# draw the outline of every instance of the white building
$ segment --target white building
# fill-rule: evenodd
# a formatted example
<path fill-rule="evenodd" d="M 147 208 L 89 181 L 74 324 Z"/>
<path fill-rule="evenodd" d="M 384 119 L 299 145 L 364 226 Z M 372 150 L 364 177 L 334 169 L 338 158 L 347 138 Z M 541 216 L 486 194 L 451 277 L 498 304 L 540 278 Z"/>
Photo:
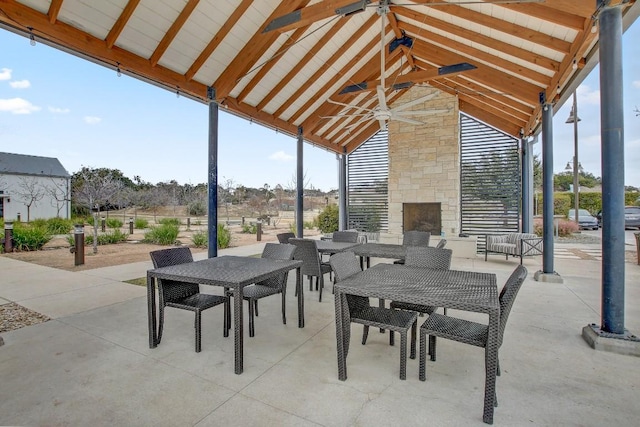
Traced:
<path fill-rule="evenodd" d="M 0 152 L 0 218 L 7 220 L 16 220 L 27 221 L 39 218 L 49 219 L 53 217 L 70 218 L 70 189 L 71 177 L 57 158 L 44 157 Z"/>

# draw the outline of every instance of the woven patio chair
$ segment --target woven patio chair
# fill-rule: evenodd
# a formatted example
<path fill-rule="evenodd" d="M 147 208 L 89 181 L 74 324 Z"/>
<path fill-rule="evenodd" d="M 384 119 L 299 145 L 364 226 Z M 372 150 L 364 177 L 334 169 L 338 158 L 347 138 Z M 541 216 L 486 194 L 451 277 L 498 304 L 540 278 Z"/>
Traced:
<path fill-rule="evenodd" d="M 447 243 L 447 240 L 443 238 L 439 240 L 439 241 L 435 247 L 435 248 L 440 249 L 444 249 Z"/>
<path fill-rule="evenodd" d="M 335 231 L 332 235 L 332 240 L 335 242 L 342 242 L 357 243 L 358 241 L 358 232 L 356 231 Z"/>
<path fill-rule="evenodd" d="M 418 231 L 412 230 L 414 231 L 408 231 L 403 234 L 403 240 L 402 245 L 405 247 L 418 246 L 425 247 L 429 246 L 430 236 L 430 232 Z M 405 260 L 395 260 L 393 264 L 405 264 Z"/>
<path fill-rule="evenodd" d="M 319 300 L 321 303 L 324 284 L 324 274 L 332 272 L 330 265 L 322 262 L 319 254 L 315 240 L 296 238 L 292 238 L 288 241 L 297 247 L 294 255 L 294 259 L 303 261 L 303 265 L 301 267 L 301 274 L 309 276 L 309 282 L 310 290 L 312 290 L 313 277 L 316 277 L 316 289 L 319 289 Z"/>
<path fill-rule="evenodd" d="M 160 343 L 162 337 L 164 320 L 164 307 L 172 307 L 195 312 L 195 352 L 201 352 L 201 311 L 223 304 L 224 305 L 223 326 L 224 337 L 228 336 L 228 329 L 227 321 L 230 308 L 228 297 L 208 294 L 199 292 L 199 285 L 195 284 L 169 280 L 157 279 L 159 298 L 159 326 L 157 343 Z M 177 247 L 160 250 L 149 252 L 155 269 L 158 268 L 192 262 L 194 261 L 189 247 Z"/>
<path fill-rule="evenodd" d="M 400 380 L 406 380 L 406 362 L 407 332 L 411 327 L 411 349 L 410 358 L 415 359 L 416 345 L 417 313 L 408 311 L 396 310 L 388 308 L 371 306 L 368 297 L 345 294 L 349 310 L 349 322 L 361 324 L 364 326 L 362 342 L 365 346 L 368 335 L 369 327 L 383 328 L 401 333 L 400 363 Z M 329 261 L 334 271 L 337 283 L 361 271 L 359 260 L 354 253 L 346 251 L 332 255 Z"/>
<path fill-rule="evenodd" d="M 429 352 L 432 361 L 436 361 L 436 336 L 484 348 L 487 346 L 488 325 L 434 313 L 430 315 L 420 328 L 420 346 L 419 379 L 424 382 L 426 378 L 425 368 L 426 360 L 426 335 L 429 335 Z M 498 349 L 502 345 L 504 332 L 508 317 L 516 297 L 528 273 L 524 266 L 519 265 L 513 272 L 502 289 L 499 297 L 500 305 L 500 320 L 498 342 Z M 499 359 L 497 365 L 497 375 L 500 375 Z"/>
<path fill-rule="evenodd" d="M 431 247 L 419 247 L 416 246 L 407 248 L 405 267 L 416 267 L 440 270 L 450 270 L 452 251 L 448 249 L 439 249 Z M 390 307 L 394 309 L 413 311 L 422 314 L 433 314 L 438 307 L 402 302 L 391 301 Z M 393 343 L 393 332 L 391 332 L 390 342 Z"/>
<path fill-rule="evenodd" d="M 254 317 L 258 315 L 258 300 L 272 295 L 280 294 L 282 301 L 282 316 L 283 324 L 286 324 L 286 288 L 288 276 L 288 271 L 265 280 L 243 288 L 243 299 L 248 301 L 249 321 L 249 336 L 253 338 L 255 334 L 254 321 Z M 279 260 L 292 260 L 296 249 L 295 245 L 287 244 L 266 243 L 261 256 L 263 258 Z M 226 325 L 230 328 L 230 313 L 229 311 Z"/>
<path fill-rule="evenodd" d="M 289 239 L 291 238 L 295 238 L 295 234 L 291 232 L 284 232 L 286 233 L 281 233 L 277 234 L 277 238 L 280 244 L 281 243 L 289 243 Z"/>

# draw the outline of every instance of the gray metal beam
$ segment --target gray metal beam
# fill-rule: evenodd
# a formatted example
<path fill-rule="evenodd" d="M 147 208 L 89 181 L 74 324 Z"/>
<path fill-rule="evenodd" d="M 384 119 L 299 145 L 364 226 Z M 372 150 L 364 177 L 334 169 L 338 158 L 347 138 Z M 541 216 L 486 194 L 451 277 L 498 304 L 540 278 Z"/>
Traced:
<path fill-rule="evenodd" d="M 623 99 L 622 44 L 622 15 L 620 7 L 604 7 L 599 15 L 600 73 L 601 116 L 602 208 L 602 325 L 602 329 L 606 332 L 617 334 L 624 334 L 625 255 L 624 210 L 624 122 Z"/>
<path fill-rule="evenodd" d="M 339 162 L 339 230 L 344 230 L 348 228 L 348 216 L 347 193 L 347 180 L 346 176 L 347 170 L 347 156 L 345 152 L 341 155 L 336 155 Z"/>
<path fill-rule="evenodd" d="M 298 238 L 303 238 L 303 227 L 304 223 L 303 202 L 304 187 L 303 164 L 303 146 L 304 142 L 303 133 L 303 128 L 298 126 L 297 147 L 297 158 L 296 181 L 297 196 L 296 199 L 296 233 Z"/>
<path fill-rule="evenodd" d="M 543 107 L 542 110 L 542 152 L 543 186 L 543 274 L 554 274 L 554 208 L 553 167 L 553 106 L 544 99 L 544 94 L 541 95 Z"/>
<path fill-rule="evenodd" d="M 215 89 L 208 86 L 207 93 L 209 104 L 209 124 L 208 147 L 208 258 L 217 257 L 217 196 L 218 176 L 217 172 L 218 160 L 218 131 L 219 121 L 218 119 L 219 107 L 215 100 Z"/>
<path fill-rule="evenodd" d="M 521 147 L 521 172 L 522 176 L 521 180 L 522 190 L 522 207 L 521 211 L 522 223 L 522 232 L 527 233 L 531 233 L 533 229 L 533 209 L 532 205 L 533 197 L 533 156 L 532 147 L 527 138 L 523 137 L 520 141 Z"/>

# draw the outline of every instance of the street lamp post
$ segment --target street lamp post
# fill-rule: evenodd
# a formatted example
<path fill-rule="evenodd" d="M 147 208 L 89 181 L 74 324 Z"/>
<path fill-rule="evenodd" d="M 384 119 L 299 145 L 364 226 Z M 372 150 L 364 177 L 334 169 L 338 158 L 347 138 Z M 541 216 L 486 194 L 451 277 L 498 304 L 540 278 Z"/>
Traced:
<path fill-rule="evenodd" d="M 574 129 L 574 145 L 573 168 L 573 181 L 574 203 L 575 224 L 579 224 L 579 217 L 578 213 L 579 207 L 579 179 L 578 175 L 579 171 L 578 150 L 578 122 L 581 120 L 578 116 L 576 90 L 573 93 L 573 105 L 569 117 L 566 121 L 566 124 L 573 123 Z"/>

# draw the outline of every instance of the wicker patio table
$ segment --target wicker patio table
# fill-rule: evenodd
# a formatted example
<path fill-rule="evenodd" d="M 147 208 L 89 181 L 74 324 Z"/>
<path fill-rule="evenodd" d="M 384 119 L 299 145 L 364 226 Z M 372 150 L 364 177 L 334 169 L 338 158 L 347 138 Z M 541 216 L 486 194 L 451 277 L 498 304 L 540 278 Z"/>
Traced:
<path fill-rule="evenodd" d="M 298 323 L 300 328 L 304 327 L 304 298 L 299 271 L 302 261 L 232 256 L 221 256 L 194 262 L 148 270 L 147 275 L 148 322 L 150 348 L 156 348 L 158 335 L 157 324 L 155 290 L 156 279 L 162 279 L 224 287 L 231 289 L 234 293 L 234 321 L 235 373 L 240 375 L 243 371 L 243 300 L 242 293 L 244 287 L 290 270 L 297 269 L 296 284 L 298 299 Z"/>
<path fill-rule="evenodd" d="M 335 285 L 335 307 L 338 369 L 339 379 L 344 381 L 347 377 L 346 358 L 349 346 L 350 330 L 349 310 L 345 294 L 350 294 L 410 303 L 484 313 L 489 315 L 488 341 L 485 351 L 485 368 L 486 372 L 483 421 L 492 424 L 493 417 L 500 317 L 499 298 L 495 274 L 450 270 L 435 270 L 391 264 L 378 264 L 340 282 Z"/>
<path fill-rule="evenodd" d="M 368 269 L 370 265 L 370 258 L 374 257 L 378 258 L 405 259 L 406 247 L 402 245 L 394 244 L 371 243 L 367 243 L 352 249 L 355 254 L 361 257 L 361 268 L 363 265 L 362 259 L 366 259 L 366 265 Z"/>
<path fill-rule="evenodd" d="M 345 251 L 349 250 L 353 250 L 357 247 L 363 244 L 356 242 L 336 242 L 329 240 L 317 240 L 316 245 L 320 254 L 331 254 Z"/>

